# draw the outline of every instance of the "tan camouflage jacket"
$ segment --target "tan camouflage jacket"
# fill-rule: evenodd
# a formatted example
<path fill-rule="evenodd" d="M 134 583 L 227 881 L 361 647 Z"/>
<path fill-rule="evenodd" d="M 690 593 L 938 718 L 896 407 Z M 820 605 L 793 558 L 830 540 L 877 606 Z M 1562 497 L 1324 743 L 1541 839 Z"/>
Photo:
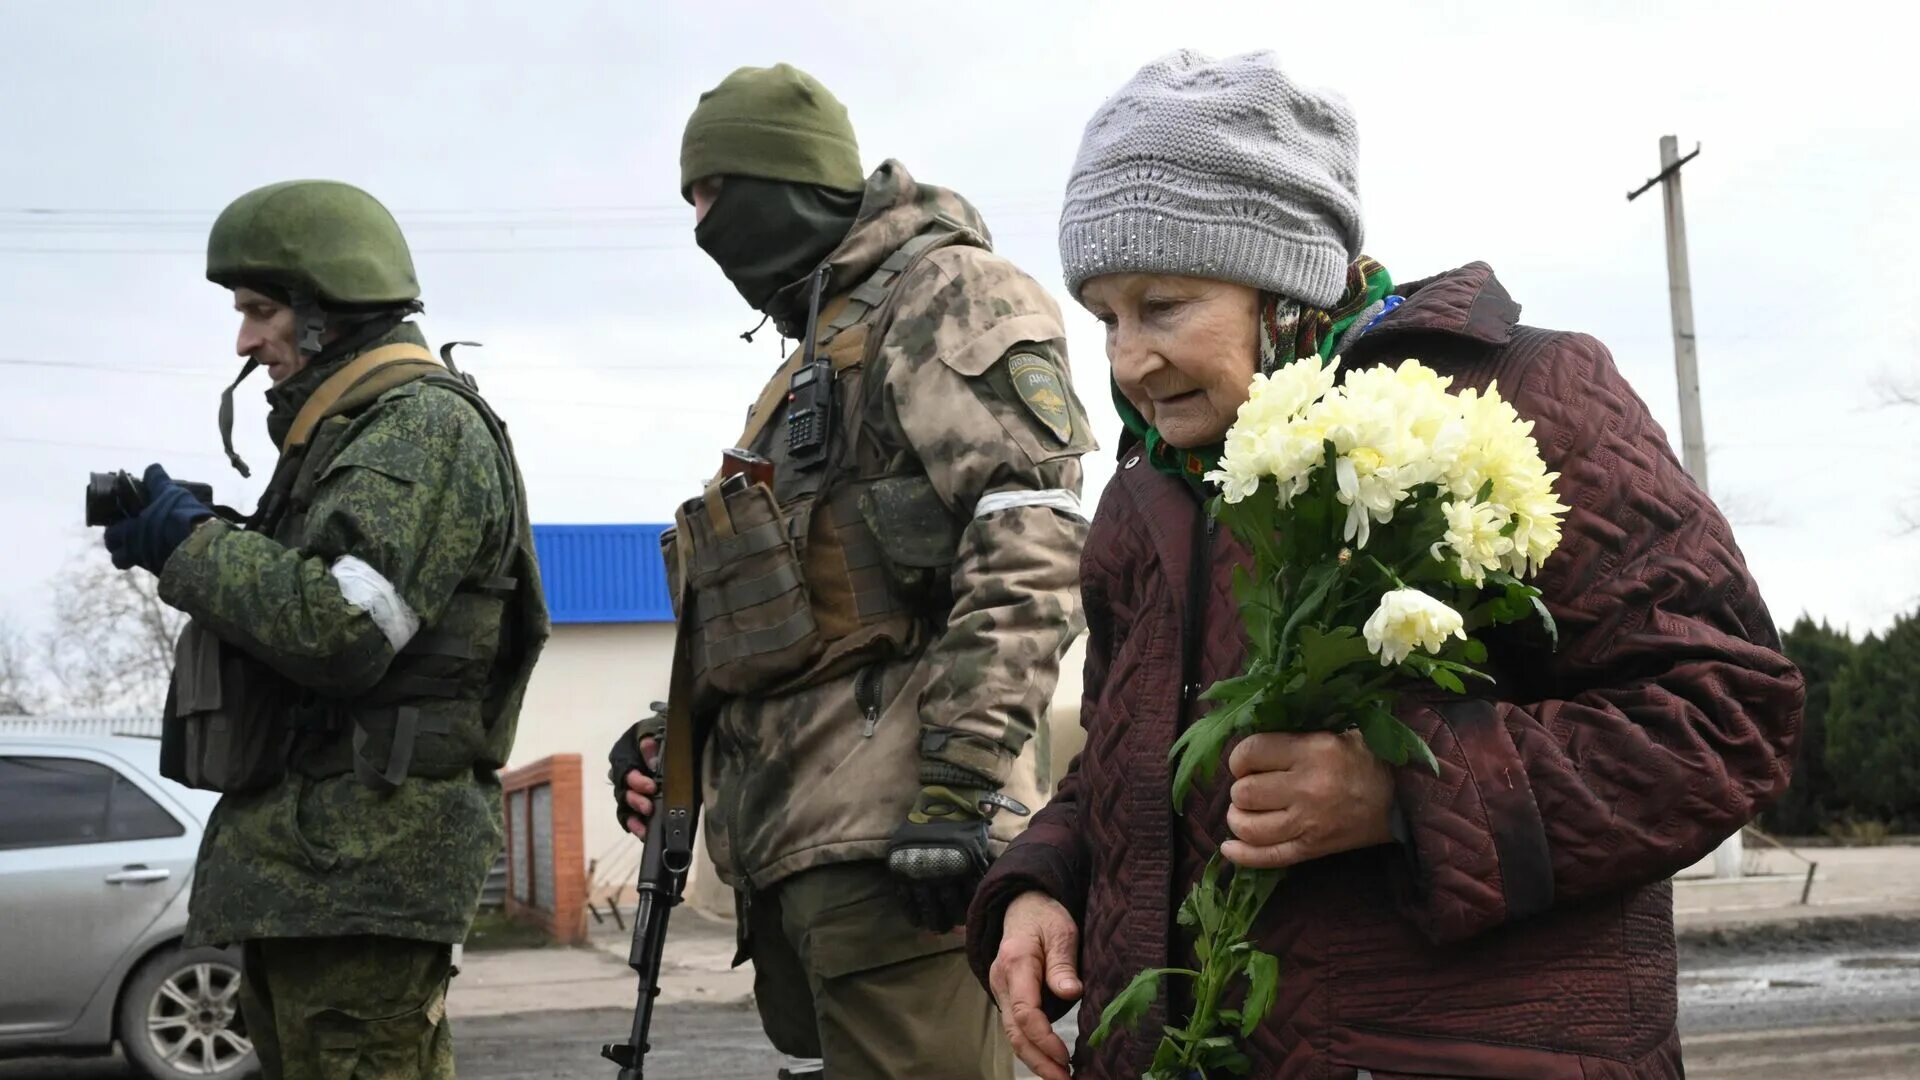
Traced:
<path fill-rule="evenodd" d="M 922 785 L 923 763 L 960 767 L 1000 786 L 1004 793 L 1037 811 L 1050 785 L 1047 715 L 1062 656 L 1082 626 L 1076 570 L 1087 525 L 1076 505 L 1082 478 L 1079 457 L 1096 445 L 1071 386 L 1059 309 L 1038 283 L 985 246 L 988 231 L 975 208 L 954 193 L 915 182 L 898 162 L 888 161 L 870 177 L 860 216 L 842 245 L 830 257 L 829 299 L 859 285 L 896 249 L 943 217 L 972 231 L 977 243 L 934 249 L 893 285 L 895 308 L 874 361 L 885 381 L 864 419 L 870 435 L 924 472 L 962 532 L 951 576 L 951 608 L 930 624 L 927 644 L 917 653 L 784 695 L 724 700 L 711 717 L 703 761 L 709 851 L 723 879 L 739 887 L 765 888 L 793 873 L 836 862 L 880 858 Z M 993 827 L 998 848 L 1024 828 L 1025 818 L 1002 812 Z M 856 701 L 856 681 L 878 679 L 877 711 Z M 784 436 L 784 424 L 774 423 L 754 448 Z"/>

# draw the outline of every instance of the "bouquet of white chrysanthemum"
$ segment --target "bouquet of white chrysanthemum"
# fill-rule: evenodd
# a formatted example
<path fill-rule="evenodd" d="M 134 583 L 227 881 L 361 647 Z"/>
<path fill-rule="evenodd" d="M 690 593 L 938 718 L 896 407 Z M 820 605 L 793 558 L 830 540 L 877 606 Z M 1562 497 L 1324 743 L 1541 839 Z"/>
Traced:
<path fill-rule="evenodd" d="M 1236 570 L 1234 586 L 1249 644 L 1246 672 L 1213 685 L 1201 696 L 1215 706 L 1175 743 L 1174 801 L 1183 805 L 1197 776 L 1211 778 L 1231 737 L 1249 733 L 1359 730 L 1371 751 L 1396 766 L 1414 763 L 1439 771 L 1425 742 L 1395 717 L 1396 687 L 1412 677 L 1461 694 L 1467 678 L 1484 679 L 1485 646 L 1471 635 L 1480 629 L 1537 615 L 1550 637 L 1555 630 L 1537 589 L 1523 582 L 1558 546 L 1562 505 L 1526 422 L 1493 389 L 1448 393 L 1450 381 L 1415 360 L 1352 372 L 1336 386 L 1337 359 L 1325 364 L 1309 355 L 1270 376 L 1256 376 L 1209 480 L 1221 489 L 1209 510 L 1253 552 L 1254 571 Z M 1238 1046 L 1272 1008 L 1280 975 L 1278 958 L 1253 949 L 1248 932 L 1284 872 L 1236 868 L 1224 884 L 1218 856 L 1179 910 L 1179 923 L 1193 931 L 1200 969 L 1152 969 L 1141 973 L 1107 1008 L 1091 1041 L 1100 1044 L 1116 1024 L 1134 1024 L 1154 1002 L 1162 977 L 1193 979 L 1194 1015 L 1165 1031 L 1148 1076 L 1156 1080 L 1247 1070 Z M 1244 995 L 1237 1010 L 1225 1003 L 1244 982 Z"/>

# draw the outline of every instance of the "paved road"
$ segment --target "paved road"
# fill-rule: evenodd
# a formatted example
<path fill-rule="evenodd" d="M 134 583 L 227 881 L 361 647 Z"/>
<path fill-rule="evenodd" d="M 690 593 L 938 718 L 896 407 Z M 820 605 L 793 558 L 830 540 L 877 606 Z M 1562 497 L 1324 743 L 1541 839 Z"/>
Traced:
<path fill-rule="evenodd" d="M 1718 1080 L 1905 1080 L 1920 1075 L 1920 948 L 1827 953 L 1799 950 L 1775 955 L 1696 956 L 1680 979 L 1689 1076 Z M 600 1009 L 530 1013 L 458 1021 L 455 1026 L 462 1080 L 571 1080 L 612 1076 L 597 1052 L 602 1041 L 623 1034 L 629 1018 L 622 1010 Z M 656 1016 L 657 1051 L 647 1059 L 654 1076 L 706 1080 L 768 1080 L 781 1063 L 760 1034 L 757 1016 L 750 1007 L 679 1003 L 662 1007 Z M 117 1058 L 85 1061 L 48 1059 L 0 1064 L 0 1080 L 131 1080 L 130 1071 Z"/>

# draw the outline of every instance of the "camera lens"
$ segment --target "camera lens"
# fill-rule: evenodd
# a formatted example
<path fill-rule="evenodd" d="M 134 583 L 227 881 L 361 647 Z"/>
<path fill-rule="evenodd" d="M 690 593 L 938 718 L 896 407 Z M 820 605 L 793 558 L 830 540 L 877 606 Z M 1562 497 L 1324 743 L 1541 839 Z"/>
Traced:
<path fill-rule="evenodd" d="M 90 474 L 85 496 L 85 524 L 91 528 L 110 525 L 135 514 L 145 502 L 145 495 L 138 482 L 123 471 L 102 473 L 96 472 Z"/>

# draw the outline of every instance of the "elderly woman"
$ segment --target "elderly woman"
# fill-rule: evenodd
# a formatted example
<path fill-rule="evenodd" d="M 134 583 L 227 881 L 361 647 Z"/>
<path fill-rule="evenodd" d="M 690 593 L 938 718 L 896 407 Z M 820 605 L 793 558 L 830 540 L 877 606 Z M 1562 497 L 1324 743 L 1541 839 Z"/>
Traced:
<path fill-rule="evenodd" d="M 1017 1054 L 1047 1080 L 1069 1076 L 1069 1052 L 1047 1023 L 1078 999 L 1083 1034 L 1138 970 L 1196 963 L 1174 912 L 1215 850 L 1240 866 L 1291 868 L 1254 929 L 1257 947 L 1282 957 L 1279 1002 L 1245 1045 L 1257 1077 L 1679 1078 L 1671 876 L 1711 851 L 1785 787 L 1804 694 L 1724 519 L 1675 460 L 1662 433 L 1596 339 L 1520 325 L 1519 306 L 1483 262 L 1401 286 L 1360 252 L 1354 119 L 1340 100 L 1295 86 L 1264 53 L 1218 61 L 1184 51 L 1146 66 L 1090 120 L 1066 194 L 1060 242 L 1070 292 L 1102 322 L 1125 438 L 1087 542 L 1081 574 L 1090 634 L 1083 721 L 1088 739 L 1056 796 L 990 871 L 970 910 L 970 960 L 995 995 Z M 1176 811 L 1169 798 L 1169 748 L 1204 708 L 1193 689 L 1242 672 L 1245 652 L 1229 582 L 1248 554 L 1206 523 L 1204 474 L 1258 371 L 1337 352 L 1347 370 L 1415 356 L 1467 388 L 1494 383 L 1528 420 L 1567 505 L 1564 542 L 1537 580 L 1561 633 L 1557 650 L 1539 633 L 1490 634 L 1497 685 L 1475 697 L 1407 696 L 1399 717 L 1429 742 L 1441 770 L 1383 765 L 1354 734 L 1256 734 L 1231 747 L 1224 772 Z M 1161 1028 L 1192 1007 L 1176 978 L 1141 1026 L 1091 1049 L 1083 1035 L 1070 1066 L 1079 1077 L 1137 1077 L 1146 1071 Z"/>

